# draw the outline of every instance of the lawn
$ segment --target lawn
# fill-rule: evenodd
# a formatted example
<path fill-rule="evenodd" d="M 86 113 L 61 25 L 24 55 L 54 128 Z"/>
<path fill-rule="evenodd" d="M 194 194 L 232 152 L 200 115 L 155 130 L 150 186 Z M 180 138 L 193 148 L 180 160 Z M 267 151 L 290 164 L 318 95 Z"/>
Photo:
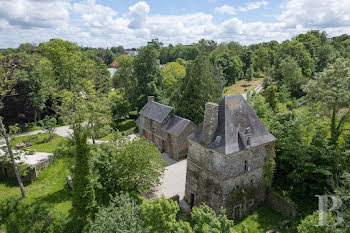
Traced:
<path fill-rule="evenodd" d="M 245 228 L 247 233 L 248 232 L 260 233 L 264 233 L 267 231 L 272 229 L 277 230 L 279 230 L 281 222 L 285 219 L 284 216 L 270 208 L 269 206 L 265 205 L 262 206 L 253 212 L 252 213 L 235 224 L 234 229 L 238 232 L 242 232 L 243 225 Z"/>
<path fill-rule="evenodd" d="M 54 139 L 48 143 L 47 140 L 49 138 L 49 134 L 45 133 L 41 134 L 38 134 L 13 138 L 11 140 L 11 144 L 14 149 L 15 145 L 24 142 L 30 143 L 33 145 L 22 149 L 26 151 L 36 152 L 40 152 L 53 153 L 59 144 L 60 144 L 66 141 L 67 139 L 60 136 L 56 134 L 54 134 Z"/>
<path fill-rule="evenodd" d="M 122 135 L 126 136 L 131 134 L 135 133 L 137 128 L 136 123 L 134 119 L 127 119 L 119 123 L 118 128 L 119 132 L 123 134 Z M 103 141 L 108 141 L 112 139 L 113 132 L 104 137 L 97 139 Z"/>
<path fill-rule="evenodd" d="M 246 93 L 251 91 L 263 82 L 263 78 L 256 78 L 251 81 L 241 80 L 238 81 L 234 84 L 228 87 L 225 87 L 224 92 L 224 97 L 225 95 L 234 94 L 241 94 Z"/>
<path fill-rule="evenodd" d="M 43 130 L 41 129 L 43 128 L 37 125 L 27 125 L 29 126 L 25 126 L 21 127 L 21 131 L 22 133 L 26 132 L 30 132 L 39 130 Z"/>
<path fill-rule="evenodd" d="M 27 194 L 26 198 L 20 201 L 27 204 L 47 204 L 52 210 L 52 212 L 65 219 L 69 218 L 72 207 L 71 196 L 71 191 L 66 188 L 65 189 L 66 177 L 69 174 L 68 167 L 69 158 L 59 158 L 50 165 L 50 166 L 42 171 L 39 175 L 37 180 L 30 184 L 25 185 L 25 189 Z M 16 195 L 20 196 L 20 190 L 17 184 L 15 183 L 0 182 L 0 203 L 8 198 L 13 195 Z M 0 227 L 0 233 L 3 228 Z"/>

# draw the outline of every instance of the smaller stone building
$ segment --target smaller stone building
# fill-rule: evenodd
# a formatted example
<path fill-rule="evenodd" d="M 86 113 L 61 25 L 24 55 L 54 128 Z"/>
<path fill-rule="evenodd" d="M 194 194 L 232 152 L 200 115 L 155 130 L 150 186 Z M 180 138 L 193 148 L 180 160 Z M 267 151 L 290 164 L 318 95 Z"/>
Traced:
<path fill-rule="evenodd" d="M 197 129 L 197 126 L 191 121 L 187 119 L 171 114 L 172 107 L 165 105 L 159 103 L 154 101 L 154 97 L 150 96 L 146 105 L 142 109 L 139 113 L 139 117 L 136 121 L 139 131 L 141 137 L 143 136 L 149 141 L 154 143 L 158 148 L 162 152 L 166 152 L 172 159 L 177 160 L 183 158 L 187 155 L 188 149 L 188 144 L 187 137 Z"/>
<path fill-rule="evenodd" d="M 22 180 L 25 181 L 30 182 L 36 179 L 39 174 L 43 169 L 48 167 L 54 160 L 54 155 L 50 153 L 36 152 L 33 154 L 24 154 L 24 152 L 23 151 L 20 159 L 16 161 L 17 163 L 25 166 L 27 170 L 27 174 L 26 176 L 22 176 Z M 15 173 L 12 164 L 9 162 L 1 159 L 1 155 L 3 155 L 3 151 L 0 150 L 0 180 L 11 178 L 16 178 Z"/>
<path fill-rule="evenodd" d="M 228 217 L 234 219 L 239 218 L 260 205 L 265 200 L 264 177 L 264 170 L 269 168 L 264 165 L 269 164 L 274 155 L 274 143 L 276 139 L 266 128 L 242 95 L 228 95 L 223 98 L 219 104 L 211 103 L 207 103 L 205 107 L 204 121 L 193 134 L 188 137 L 190 145 L 187 160 L 187 170 L 186 179 L 185 198 L 191 206 L 205 203 L 219 213 L 221 207 L 225 208 Z"/>

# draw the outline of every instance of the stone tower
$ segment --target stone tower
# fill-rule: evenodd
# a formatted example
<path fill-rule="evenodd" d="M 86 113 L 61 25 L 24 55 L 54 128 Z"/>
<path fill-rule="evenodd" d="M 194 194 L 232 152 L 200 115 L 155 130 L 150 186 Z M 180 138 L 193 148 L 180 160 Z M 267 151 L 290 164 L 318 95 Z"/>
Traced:
<path fill-rule="evenodd" d="M 226 213 L 229 218 L 239 218 L 250 210 L 254 209 L 265 200 L 265 189 L 263 183 L 263 174 L 264 166 L 274 154 L 274 143 L 276 139 L 266 128 L 242 95 L 228 95 L 221 100 L 219 104 L 207 103 L 205 107 L 204 121 L 193 134 L 188 137 L 189 143 L 189 148 L 187 160 L 187 169 L 185 198 L 191 206 L 206 203 L 218 213 L 222 205 L 226 210 Z"/>

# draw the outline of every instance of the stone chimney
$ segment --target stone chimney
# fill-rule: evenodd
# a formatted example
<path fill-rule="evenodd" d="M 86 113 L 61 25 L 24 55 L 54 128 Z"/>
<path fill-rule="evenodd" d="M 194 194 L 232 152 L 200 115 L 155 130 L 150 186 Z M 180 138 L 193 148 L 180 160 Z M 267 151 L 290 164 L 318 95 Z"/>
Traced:
<path fill-rule="evenodd" d="M 214 103 L 208 102 L 207 102 L 205 106 L 204 120 L 203 123 L 202 139 L 202 143 L 205 145 L 209 145 L 211 142 L 213 138 L 218 125 L 218 113 L 219 105 Z"/>
<path fill-rule="evenodd" d="M 148 96 L 148 102 L 154 101 L 155 97 L 153 96 Z"/>

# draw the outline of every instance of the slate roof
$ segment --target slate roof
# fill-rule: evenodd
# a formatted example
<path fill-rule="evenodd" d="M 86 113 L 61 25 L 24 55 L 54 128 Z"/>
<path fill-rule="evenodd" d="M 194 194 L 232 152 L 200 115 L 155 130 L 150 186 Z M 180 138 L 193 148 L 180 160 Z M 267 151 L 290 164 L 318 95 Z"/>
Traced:
<path fill-rule="evenodd" d="M 154 101 L 150 101 L 146 103 L 146 104 L 141 110 L 139 113 L 139 114 L 151 119 L 159 123 L 162 123 L 170 113 L 172 111 L 172 107 L 165 105 L 159 103 Z"/>
<path fill-rule="evenodd" d="M 219 106 L 218 126 L 211 143 L 207 147 L 226 155 L 244 150 L 248 147 L 245 142 L 245 135 L 247 131 L 250 131 L 250 147 L 256 147 L 271 142 L 276 141 L 276 138 L 268 131 L 254 111 L 247 102 L 242 95 L 227 95 L 220 101 Z M 203 127 L 203 122 L 195 132 L 188 137 L 189 139 L 199 143 L 201 142 Z"/>
<path fill-rule="evenodd" d="M 166 122 L 166 123 L 161 129 L 170 134 L 175 136 L 176 137 L 180 136 L 180 135 L 190 122 L 190 120 L 174 115 Z"/>

